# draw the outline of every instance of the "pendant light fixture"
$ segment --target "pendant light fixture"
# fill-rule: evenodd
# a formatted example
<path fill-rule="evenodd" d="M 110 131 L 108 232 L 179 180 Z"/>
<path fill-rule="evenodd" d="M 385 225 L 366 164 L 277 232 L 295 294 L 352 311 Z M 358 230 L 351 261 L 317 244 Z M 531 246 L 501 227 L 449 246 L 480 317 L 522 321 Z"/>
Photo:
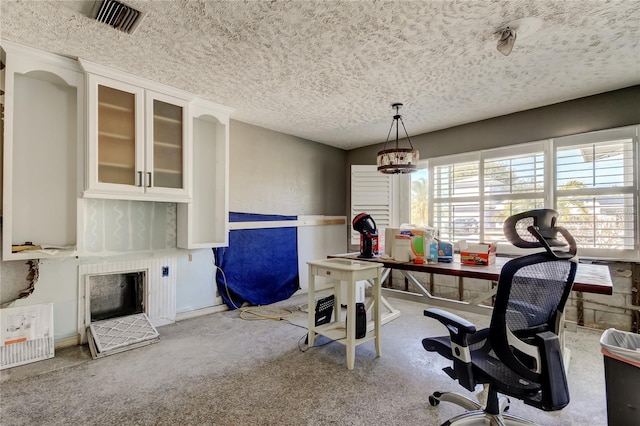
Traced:
<path fill-rule="evenodd" d="M 382 151 L 378 152 L 377 157 L 377 170 L 382 173 L 387 174 L 399 174 L 410 173 L 416 171 L 419 158 L 419 152 L 413 148 L 412 144 L 405 127 L 401 116 L 398 110 L 404 105 L 401 103 L 395 103 L 391 105 L 396 111 L 384 146 Z M 401 123 L 410 147 L 411 148 L 399 148 L 399 127 Z M 394 126 L 396 127 L 395 148 L 387 149 L 387 144 Z"/>

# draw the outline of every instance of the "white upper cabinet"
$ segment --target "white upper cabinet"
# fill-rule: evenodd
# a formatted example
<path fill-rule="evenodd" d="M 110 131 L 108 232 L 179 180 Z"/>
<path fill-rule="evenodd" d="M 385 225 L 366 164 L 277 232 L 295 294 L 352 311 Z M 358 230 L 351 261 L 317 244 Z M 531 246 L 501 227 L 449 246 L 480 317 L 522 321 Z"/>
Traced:
<path fill-rule="evenodd" d="M 194 95 L 153 82 L 103 67 L 81 59 L 80 63 L 87 72 L 87 152 L 85 197 L 158 201 L 189 202 L 192 196 L 190 184 L 192 139 L 189 119 L 189 104 Z"/>
<path fill-rule="evenodd" d="M 3 201 L 2 210 L 3 232 L 2 259 L 7 260 L 42 258 L 74 255 L 78 248 L 77 200 L 83 185 L 82 178 L 82 161 L 84 126 L 84 74 L 75 61 L 29 48 L 2 41 L 5 69 L 4 93 Z"/>
<path fill-rule="evenodd" d="M 93 207 L 126 200 L 130 203 L 146 204 L 143 212 L 156 211 L 155 204 L 176 203 L 175 226 L 167 228 L 167 233 L 175 232 L 177 246 L 181 248 L 220 247 L 228 244 L 228 200 L 229 108 L 198 98 L 192 94 L 83 60 L 75 60 L 0 40 L 4 74 L 0 74 L 0 89 L 4 90 L 2 186 L 0 211 L 2 222 L 2 260 L 13 260 L 92 255 L 110 231 L 92 225 L 104 220 L 104 210 Z M 130 242 L 134 250 L 154 250 L 146 240 Z"/>
<path fill-rule="evenodd" d="M 190 123 L 193 129 L 192 176 L 193 199 L 191 203 L 177 204 L 177 247 L 188 249 L 228 246 L 229 221 L 228 199 L 229 113 L 229 109 L 207 102 L 196 100 L 191 104 Z"/>

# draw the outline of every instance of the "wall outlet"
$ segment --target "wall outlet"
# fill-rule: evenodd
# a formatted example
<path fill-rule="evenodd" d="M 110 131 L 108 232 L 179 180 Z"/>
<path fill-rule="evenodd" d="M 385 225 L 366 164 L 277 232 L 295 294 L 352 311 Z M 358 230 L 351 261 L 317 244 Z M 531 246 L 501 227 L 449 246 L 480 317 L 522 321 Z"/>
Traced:
<path fill-rule="evenodd" d="M 163 266 L 162 269 L 162 277 L 168 277 L 169 275 L 169 267 L 167 266 Z"/>

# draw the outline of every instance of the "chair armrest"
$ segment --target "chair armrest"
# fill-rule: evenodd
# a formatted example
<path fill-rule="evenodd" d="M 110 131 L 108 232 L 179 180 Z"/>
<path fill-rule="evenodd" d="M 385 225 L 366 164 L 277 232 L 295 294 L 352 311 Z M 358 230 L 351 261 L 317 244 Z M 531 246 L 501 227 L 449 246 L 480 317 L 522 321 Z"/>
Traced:
<path fill-rule="evenodd" d="M 443 310 L 434 308 L 424 309 L 424 315 L 438 320 L 450 331 L 451 341 L 461 346 L 468 346 L 467 335 L 476 333 L 476 326 L 472 323 L 459 316 Z"/>
<path fill-rule="evenodd" d="M 569 402 L 569 394 L 559 337 L 555 334 L 548 331 L 536 334 L 535 341 L 540 350 L 542 372 L 541 376 L 542 396 L 542 408 L 545 410 L 558 410 L 566 406 Z"/>

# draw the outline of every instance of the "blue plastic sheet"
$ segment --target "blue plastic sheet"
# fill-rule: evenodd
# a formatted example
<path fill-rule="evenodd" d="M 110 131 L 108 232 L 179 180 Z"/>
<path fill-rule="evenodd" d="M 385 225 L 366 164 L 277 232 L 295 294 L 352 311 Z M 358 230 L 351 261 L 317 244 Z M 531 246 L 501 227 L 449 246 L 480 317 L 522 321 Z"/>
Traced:
<path fill-rule="evenodd" d="M 224 271 L 224 275 L 218 270 L 216 274 L 216 280 L 219 292 L 225 304 L 231 309 L 240 308 L 245 302 L 255 306 L 269 304 L 288 299 L 299 287 L 299 279 L 297 245 L 297 228 L 290 227 L 232 230 L 229 236 L 229 247 L 213 248 L 217 266 Z M 296 220 L 297 216 L 264 215 L 248 213 L 230 213 L 230 222 L 277 221 Z"/>

